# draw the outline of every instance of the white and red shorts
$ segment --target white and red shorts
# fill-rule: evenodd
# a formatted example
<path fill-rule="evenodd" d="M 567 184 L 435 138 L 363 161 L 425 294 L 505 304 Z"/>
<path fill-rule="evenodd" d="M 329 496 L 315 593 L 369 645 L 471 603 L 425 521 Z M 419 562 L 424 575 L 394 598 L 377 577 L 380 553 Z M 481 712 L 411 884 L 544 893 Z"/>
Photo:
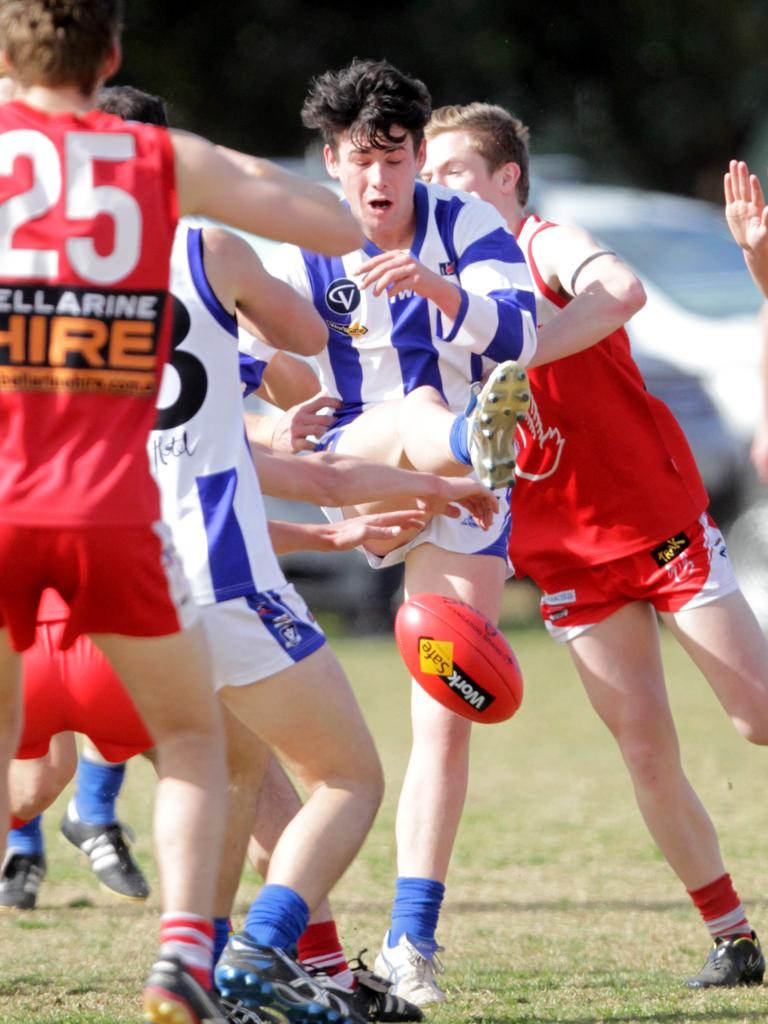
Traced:
<path fill-rule="evenodd" d="M 23 651 L 34 643 L 40 597 L 46 588 L 56 589 L 70 609 L 69 619 L 60 642 L 64 650 L 81 634 L 116 634 L 145 637 L 172 635 L 192 624 L 197 610 L 167 528 L 162 522 L 149 526 L 122 526 L 67 528 L 29 527 L 0 523 L 0 627 L 7 627 L 14 650 Z"/>
<path fill-rule="evenodd" d="M 606 619 L 627 604 L 638 601 L 648 602 L 659 612 L 676 612 L 697 607 L 718 599 L 738 589 L 722 534 L 710 516 L 706 512 L 689 527 L 661 541 L 652 548 L 603 564 L 559 573 L 537 582 L 542 590 L 540 610 L 550 635 L 559 642 L 568 642 Z"/>

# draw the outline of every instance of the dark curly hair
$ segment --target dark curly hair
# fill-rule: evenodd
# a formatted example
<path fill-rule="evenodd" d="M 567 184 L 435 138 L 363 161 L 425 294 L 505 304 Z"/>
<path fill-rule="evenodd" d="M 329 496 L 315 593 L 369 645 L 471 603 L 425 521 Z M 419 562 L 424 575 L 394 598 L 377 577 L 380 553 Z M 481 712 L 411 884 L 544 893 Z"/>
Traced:
<path fill-rule="evenodd" d="M 112 114 L 127 120 L 168 127 L 169 123 L 165 103 L 160 97 L 148 93 L 129 85 L 102 87 L 97 97 L 97 106 L 103 112 Z"/>
<path fill-rule="evenodd" d="M 324 142 L 336 150 L 339 136 L 347 131 L 354 140 L 373 148 L 384 149 L 402 143 L 407 134 L 411 135 L 415 150 L 420 145 L 431 110 L 431 97 L 424 83 L 401 72 L 386 60 L 366 60 L 355 58 L 349 66 L 337 71 L 328 71 L 313 80 L 302 109 L 302 120 L 305 126 L 320 132 Z"/>

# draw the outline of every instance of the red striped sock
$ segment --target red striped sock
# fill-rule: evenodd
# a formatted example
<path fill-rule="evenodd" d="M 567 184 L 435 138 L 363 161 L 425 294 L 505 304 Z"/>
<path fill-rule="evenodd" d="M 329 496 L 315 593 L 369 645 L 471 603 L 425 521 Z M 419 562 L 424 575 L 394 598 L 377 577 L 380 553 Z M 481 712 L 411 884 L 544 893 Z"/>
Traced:
<path fill-rule="evenodd" d="M 298 941 L 298 959 L 305 968 L 309 967 L 322 972 L 333 978 L 335 983 L 344 988 L 351 990 L 355 988 L 357 983 L 353 973 L 350 969 L 338 937 L 335 921 L 331 920 L 309 925 Z"/>
<path fill-rule="evenodd" d="M 10 821 L 10 830 L 17 829 L 22 827 L 28 823 L 28 820 L 21 819 L 12 815 Z"/>
<path fill-rule="evenodd" d="M 711 935 L 714 939 L 735 936 L 751 936 L 752 931 L 743 906 L 733 886 L 730 875 L 726 873 L 709 884 L 694 891 L 689 891 L 689 895 L 698 909 Z"/>
<path fill-rule="evenodd" d="M 214 931 L 212 922 L 198 915 L 179 912 L 168 912 L 161 915 L 161 951 L 163 955 L 176 957 L 183 963 L 186 969 L 205 990 L 212 989 L 212 957 L 214 941 Z"/>

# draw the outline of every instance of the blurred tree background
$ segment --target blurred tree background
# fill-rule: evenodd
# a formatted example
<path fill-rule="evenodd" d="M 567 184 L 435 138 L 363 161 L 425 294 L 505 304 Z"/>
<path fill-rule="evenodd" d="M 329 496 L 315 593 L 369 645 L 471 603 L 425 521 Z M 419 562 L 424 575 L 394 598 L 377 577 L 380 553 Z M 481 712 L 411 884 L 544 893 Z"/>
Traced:
<path fill-rule="evenodd" d="M 493 0 L 389 0 L 387 4 L 307 2 L 303 0 L 230 0 L 219 5 L 180 0 L 126 0 L 125 60 L 119 79 L 165 96 L 175 124 L 241 149 L 269 156 L 301 156 L 311 140 L 300 124 L 299 110 L 310 79 L 328 68 L 344 66 L 353 56 L 385 58 L 427 82 L 436 105 L 477 100 L 501 102 L 532 126 L 533 154 L 568 153 L 583 159 L 593 180 L 628 183 L 720 200 L 722 174 L 731 156 L 746 157 L 762 170 L 768 155 L 768 0 L 613 0 L 588 3 L 516 2 Z"/>

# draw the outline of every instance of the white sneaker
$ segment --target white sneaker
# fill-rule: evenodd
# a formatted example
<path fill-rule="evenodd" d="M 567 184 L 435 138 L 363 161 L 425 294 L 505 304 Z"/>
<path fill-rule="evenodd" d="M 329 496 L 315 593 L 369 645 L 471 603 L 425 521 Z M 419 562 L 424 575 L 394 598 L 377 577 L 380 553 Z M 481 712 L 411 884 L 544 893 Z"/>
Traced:
<path fill-rule="evenodd" d="M 472 464 L 481 483 L 490 489 L 514 485 L 515 457 L 515 434 L 518 421 L 523 419 L 530 406 L 531 399 L 528 378 L 524 368 L 514 361 L 507 361 L 496 366 L 477 396 L 476 402 L 467 416 L 469 425 L 468 446 Z"/>
<path fill-rule="evenodd" d="M 437 983 L 435 975 L 444 973 L 444 967 L 436 955 L 430 958 L 423 956 L 404 933 L 395 947 L 389 948 L 389 931 L 384 939 L 381 950 L 376 959 L 374 967 L 375 973 L 389 981 L 392 993 L 421 1007 L 448 1001 L 446 995 Z M 438 947 L 438 951 L 442 951 L 443 947 Z"/>

